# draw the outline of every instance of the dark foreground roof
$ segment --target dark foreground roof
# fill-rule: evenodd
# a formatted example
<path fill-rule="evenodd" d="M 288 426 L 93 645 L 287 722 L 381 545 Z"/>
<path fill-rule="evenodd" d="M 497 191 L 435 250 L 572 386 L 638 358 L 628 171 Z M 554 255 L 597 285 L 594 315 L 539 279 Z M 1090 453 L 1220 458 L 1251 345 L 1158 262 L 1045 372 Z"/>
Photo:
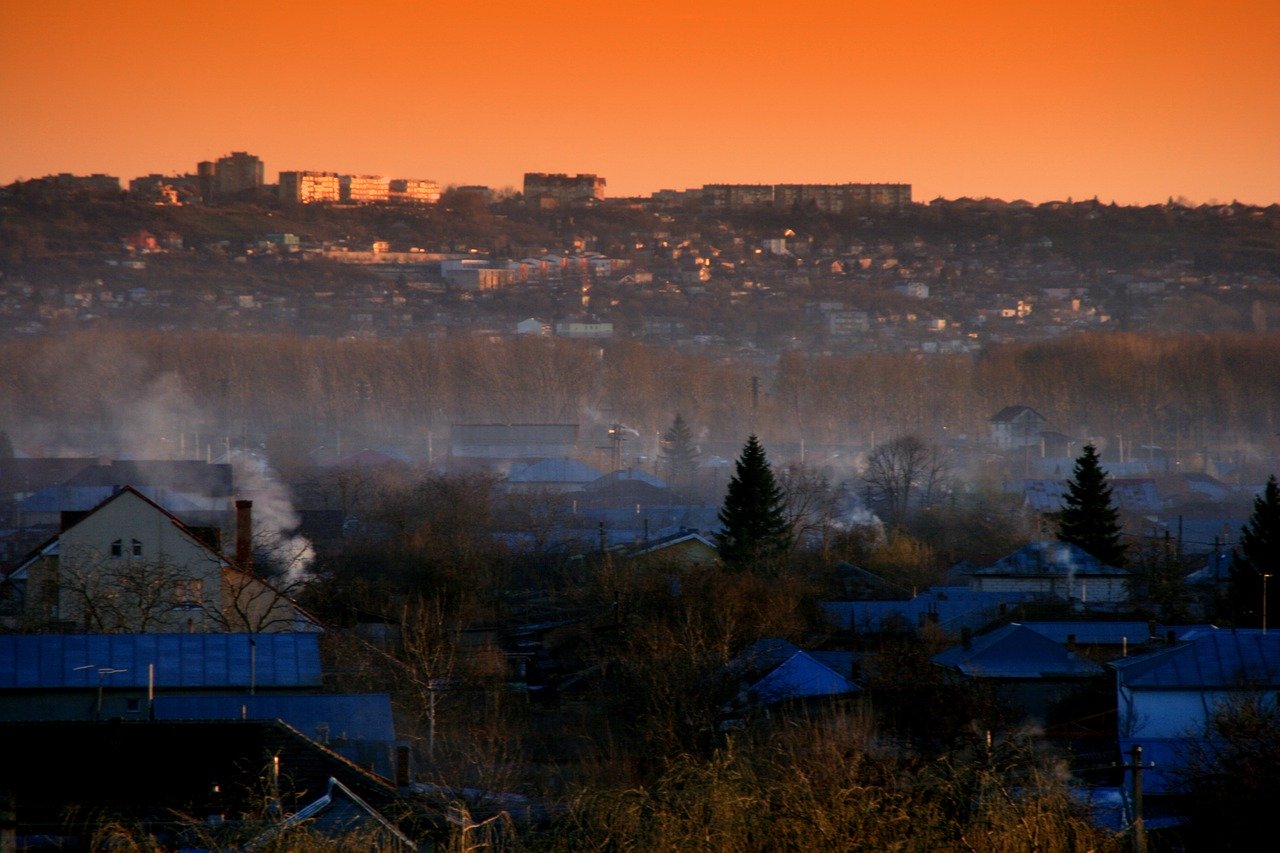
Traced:
<path fill-rule="evenodd" d="M 231 822 L 264 819 L 272 792 L 272 775 L 278 758 L 279 813 L 289 816 L 322 796 L 333 778 L 413 837 L 430 834 L 431 816 L 413 810 L 389 781 L 356 766 L 280 721 L 234 721 L 214 722 L 40 722 L 0 723 L 0 755 L 5 759 L 0 784 L 12 798 L 20 837 L 43 835 L 84 839 L 87 830 L 109 816 L 128 826 L 141 826 L 146 832 L 171 837 L 200 828 L 212 814 Z"/>

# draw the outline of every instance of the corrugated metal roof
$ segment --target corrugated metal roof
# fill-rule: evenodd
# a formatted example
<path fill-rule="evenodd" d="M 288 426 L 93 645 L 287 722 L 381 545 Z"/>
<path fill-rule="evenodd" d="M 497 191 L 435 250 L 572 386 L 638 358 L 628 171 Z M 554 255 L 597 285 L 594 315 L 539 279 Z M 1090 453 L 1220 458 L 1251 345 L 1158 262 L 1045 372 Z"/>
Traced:
<path fill-rule="evenodd" d="M 1258 629 L 1219 629 L 1212 631 L 1190 633 L 1186 642 L 1158 651 L 1113 662 L 1109 664 L 1117 670 L 1119 682 L 1124 687 L 1142 689 L 1190 689 L 1213 688 L 1224 689 L 1250 687 L 1280 688 L 1280 634 L 1274 631 L 1264 634 Z"/>
<path fill-rule="evenodd" d="M 155 664 L 155 683 L 158 688 L 247 688 L 251 682 L 262 688 L 287 687 L 318 687 L 322 682 L 317 634 L 311 633 L 200 633 L 184 634 L 0 635 L 0 689 L 49 689 L 98 687 L 100 670 L 118 670 L 101 674 L 104 685 L 115 688 L 147 687 L 149 664 Z"/>

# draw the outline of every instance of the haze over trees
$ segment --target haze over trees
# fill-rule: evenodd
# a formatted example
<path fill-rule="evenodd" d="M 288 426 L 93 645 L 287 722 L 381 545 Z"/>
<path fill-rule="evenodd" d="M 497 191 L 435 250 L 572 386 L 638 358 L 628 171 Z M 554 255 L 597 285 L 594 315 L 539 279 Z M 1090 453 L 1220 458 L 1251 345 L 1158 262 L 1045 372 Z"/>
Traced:
<path fill-rule="evenodd" d="M 589 422 L 590 412 L 605 412 L 650 437 L 669 429 L 672 410 L 706 429 L 703 451 L 735 456 L 751 420 L 750 377 L 756 368 L 634 343 L 600 349 L 579 342 L 541 339 L 494 342 L 473 340 L 337 341 L 280 336 L 85 332 L 66 337 L 0 342 L 0 410 L 7 414 L 3 427 L 15 445 L 114 452 L 100 443 L 127 433 L 165 436 L 172 443 L 217 448 L 235 435 L 273 444 L 281 464 L 314 447 L 404 445 L 419 453 L 445 437 L 452 422 Z M 767 377 L 755 416 L 757 432 L 776 449 L 834 445 L 879 445 L 888 437 L 914 434 L 929 442 L 952 436 L 985 437 L 990 416 L 1012 400 L 1037 408 L 1060 433 L 1134 439 L 1189 457 L 1207 445 L 1267 449 L 1280 429 L 1280 387 L 1267 380 L 1280 357 L 1280 338 L 1253 336 L 1171 338 L 1112 334 L 993 348 L 979 356 L 802 356 L 786 359 Z"/>

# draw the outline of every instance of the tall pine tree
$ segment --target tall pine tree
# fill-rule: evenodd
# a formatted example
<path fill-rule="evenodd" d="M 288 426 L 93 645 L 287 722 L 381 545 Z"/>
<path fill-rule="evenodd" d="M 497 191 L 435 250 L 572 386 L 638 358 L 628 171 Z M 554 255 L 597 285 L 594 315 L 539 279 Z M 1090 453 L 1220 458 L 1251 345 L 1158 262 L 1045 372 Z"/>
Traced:
<path fill-rule="evenodd" d="M 1059 519 L 1058 540 L 1076 545 L 1105 564 L 1118 567 L 1125 565 L 1127 546 L 1122 542 L 1118 511 L 1112 501 L 1112 489 L 1106 482 L 1107 472 L 1101 467 L 1095 446 L 1088 444 L 1076 461 L 1072 478 L 1067 481 L 1067 489 Z"/>
<path fill-rule="evenodd" d="M 668 476 L 672 483 L 687 483 L 692 477 L 695 468 L 698 451 L 693 439 L 692 431 L 681 414 L 677 413 L 670 428 L 663 434 L 660 451 L 660 459 Z"/>
<path fill-rule="evenodd" d="M 1273 474 L 1261 494 L 1255 497 L 1251 516 L 1241 531 L 1240 545 L 1234 556 L 1230 571 L 1230 605 L 1234 622 L 1243 625 L 1261 624 L 1261 606 L 1265 589 L 1268 623 L 1280 625 L 1280 512 L 1280 486 Z M 1267 584 L 1263 583 L 1263 574 L 1270 575 Z"/>
<path fill-rule="evenodd" d="M 772 566 L 791 549 L 792 533 L 785 512 L 785 494 L 776 482 L 764 450 L 755 436 L 751 434 L 736 464 L 736 473 L 730 480 L 724 502 L 718 516 L 722 526 L 717 543 L 721 558 L 727 566 L 737 569 L 753 569 Z"/>

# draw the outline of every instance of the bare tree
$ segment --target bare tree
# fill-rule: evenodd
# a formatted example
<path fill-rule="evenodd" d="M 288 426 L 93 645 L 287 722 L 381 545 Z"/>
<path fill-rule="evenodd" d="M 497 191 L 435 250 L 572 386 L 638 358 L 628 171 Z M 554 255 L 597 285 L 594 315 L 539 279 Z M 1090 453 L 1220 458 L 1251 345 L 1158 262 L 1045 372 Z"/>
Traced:
<path fill-rule="evenodd" d="M 915 435 L 906 435 L 877 446 L 868 456 L 863 476 L 874 498 L 882 502 L 886 509 L 889 522 L 896 524 L 904 524 L 913 505 L 927 506 L 935 500 L 942 489 L 949 474 L 949 462 L 944 452 L 935 445 L 927 444 Z"/>
<path fill-rule="evenodd" d="M 835 522 L 839 514 L 839 495 L 825 475 L 815 469 L 802 465 L 792 465 L 783 470 L 779 479 L 785 495 L 785 511 L 792 528 L 794 541 L 804 547 L 817 546 L 824 554 L 828 549 Z"/>
<path fill-rule="evenodd" d="M 64 555 L 56 565 L 38 574 L 41 590 L 33 606 L 44 613 L 30 615 L 34 618 L 53 617 L 56 621 L 75 622 L 86 632 L 121 632 L 142 633 L 195 629 L 206 630 L 220 621 L 218 607 L 219 593 L 210 587 L 217 575 L 162 560 L 127 560 L 94 554 Z"/>

